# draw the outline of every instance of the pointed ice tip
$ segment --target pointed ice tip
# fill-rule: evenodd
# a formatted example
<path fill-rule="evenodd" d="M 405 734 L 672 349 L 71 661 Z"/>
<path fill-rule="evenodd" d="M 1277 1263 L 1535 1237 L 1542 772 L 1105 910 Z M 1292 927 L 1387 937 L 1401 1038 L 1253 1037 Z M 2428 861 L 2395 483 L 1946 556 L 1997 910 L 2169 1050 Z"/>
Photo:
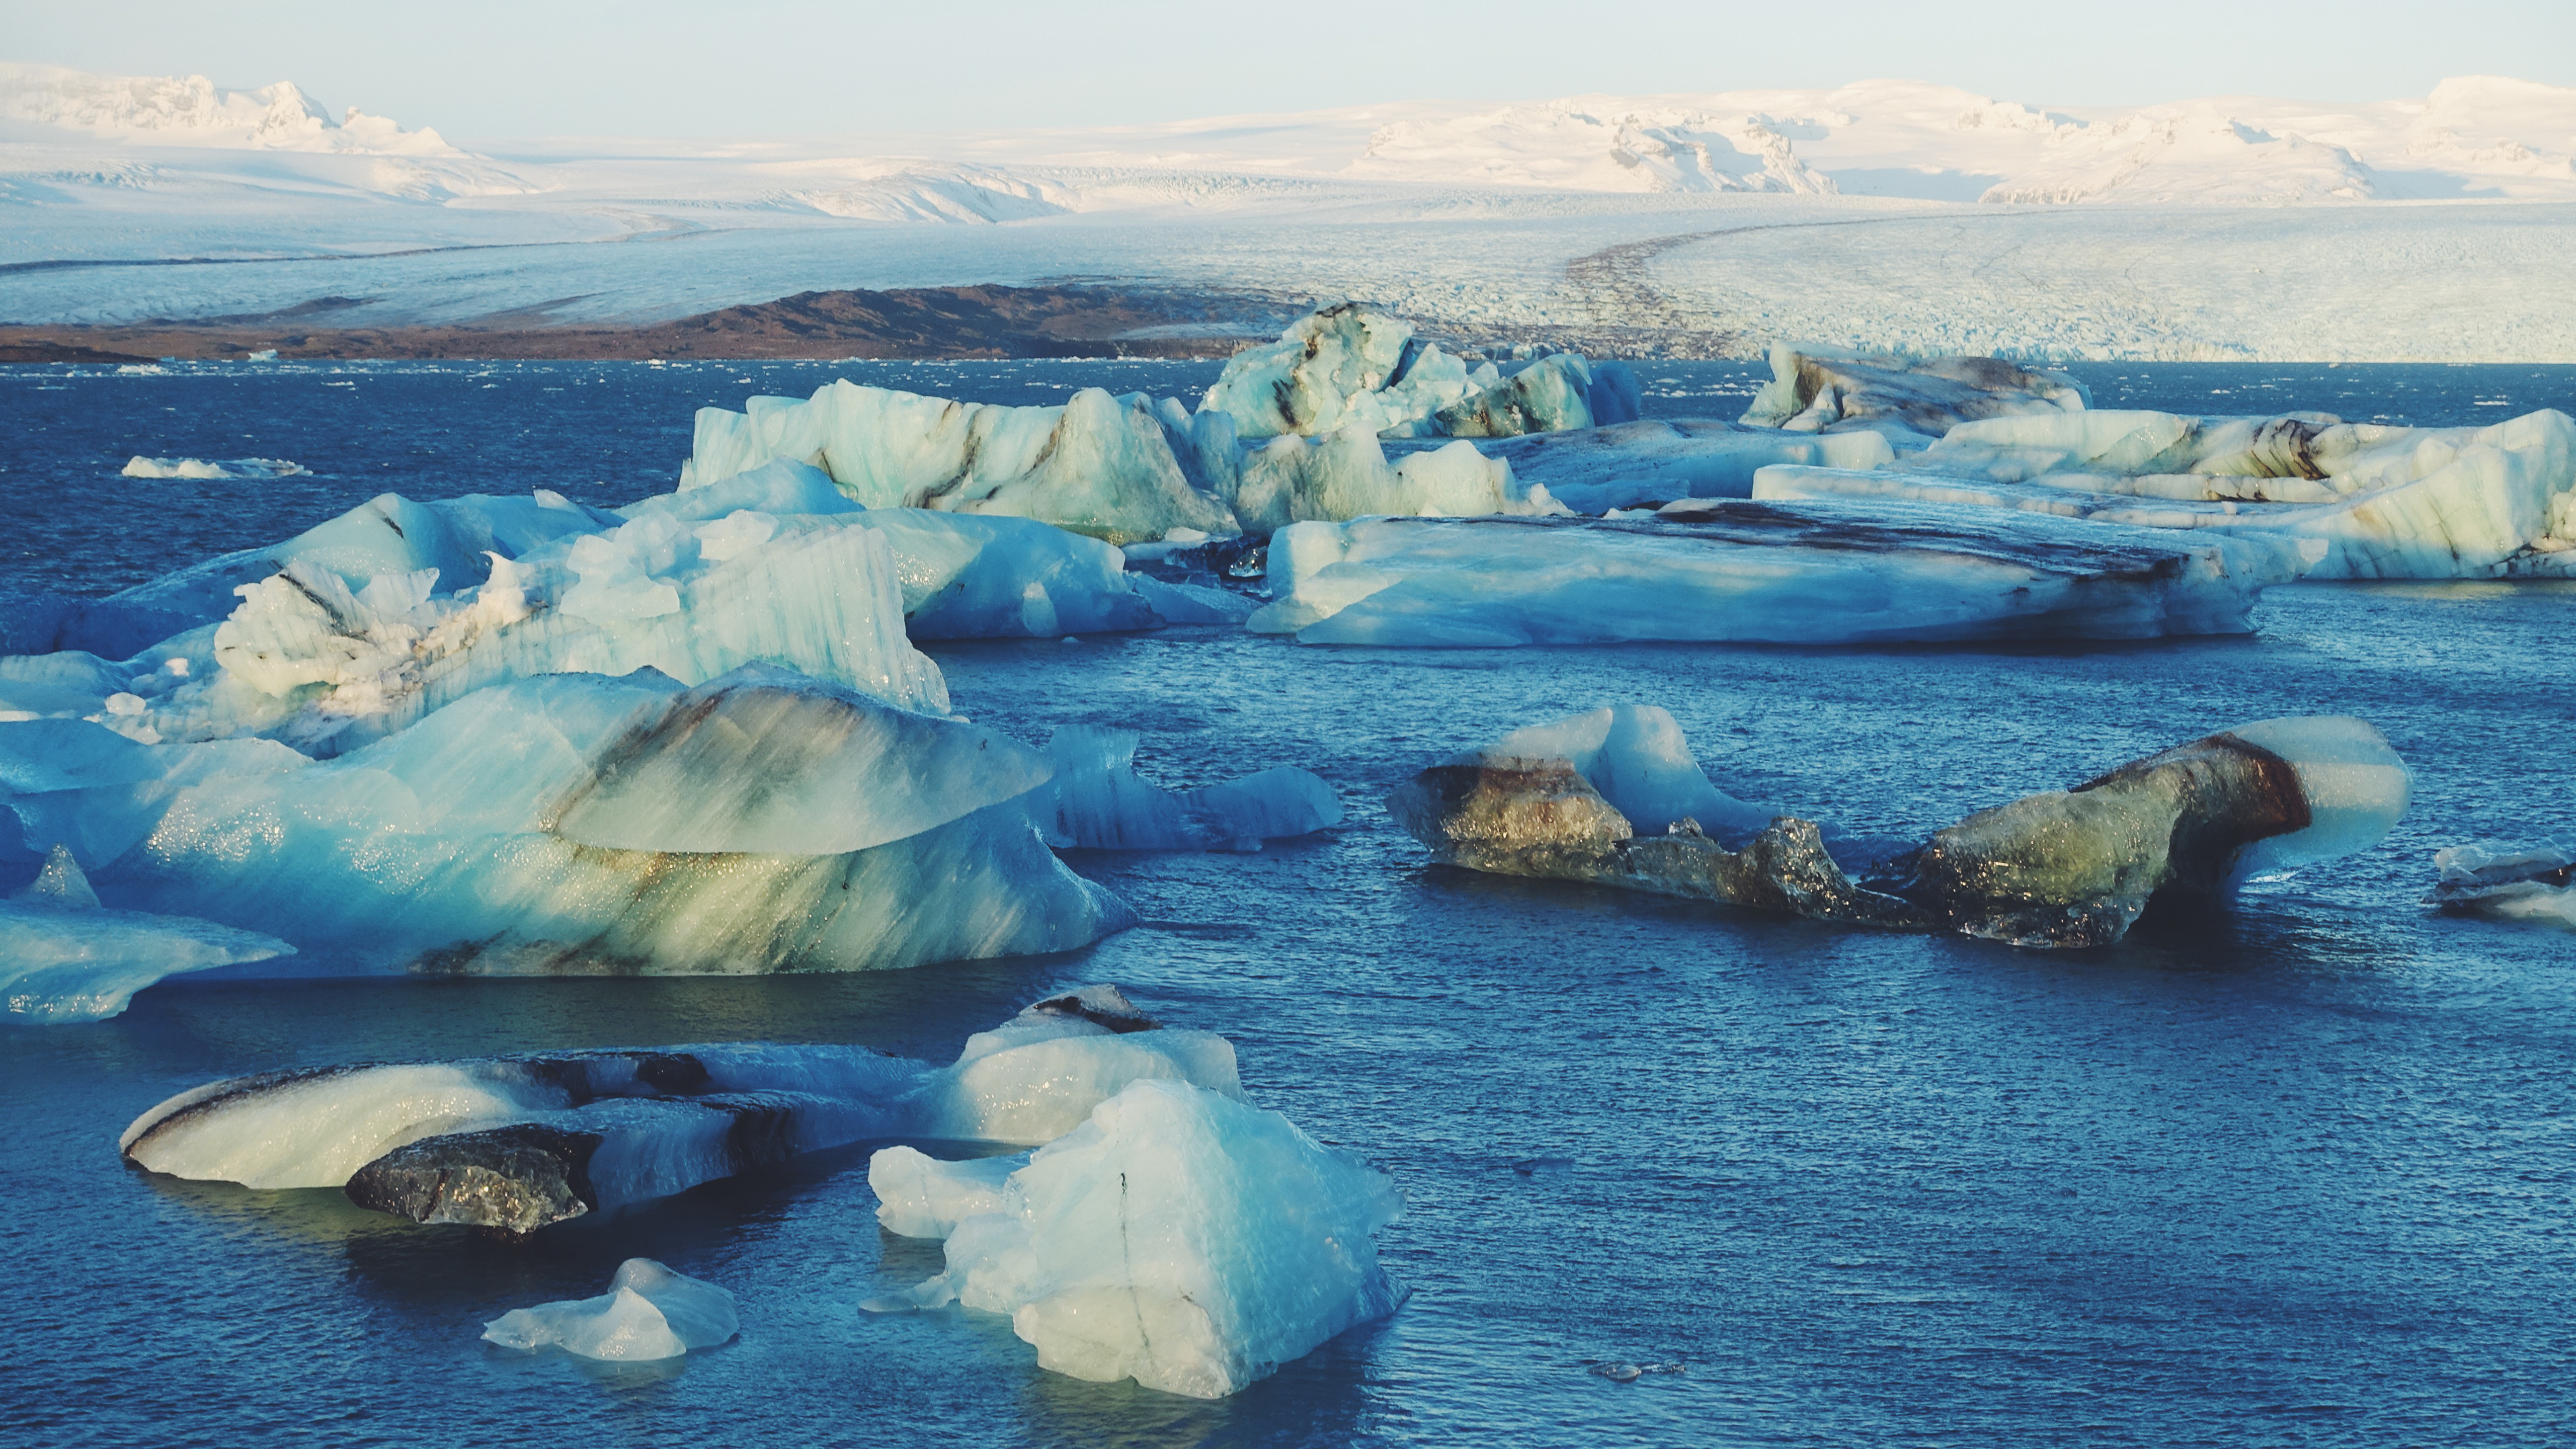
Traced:
<path fill-rule="evenodd" d="M 67 846 L 58 842 L 51 847 L 44 868 L 33 882 L 14 896 L 18 900 L 67 909 L 99 909 L 101 903 Z"/>

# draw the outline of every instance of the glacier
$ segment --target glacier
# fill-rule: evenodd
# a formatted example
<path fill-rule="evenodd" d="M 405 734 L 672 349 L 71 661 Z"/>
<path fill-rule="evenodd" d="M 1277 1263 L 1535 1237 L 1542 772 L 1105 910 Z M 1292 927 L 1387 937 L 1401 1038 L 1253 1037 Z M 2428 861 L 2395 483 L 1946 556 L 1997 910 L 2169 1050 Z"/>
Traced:
<path fill-rule="evenodd" d="M 514 1309 L 486 1325 L 482 1338 L 501 1347 L 527 1351 L 553 1346 L 580 1357 L 601 1361 L 636 1362 L 664 1360 L 727 1342 L 739 1332 L 738 1312 L 732 1295 L 719 1286 L 683 1275 L 652 1259 L 633 1258 L 619 1265 L 604 1296 Z"/>
<path fill-rule="evenodd" d="M 2438 880 L 2425 900 L 2446 913 L 2576 928 L 2576 844 L 2560 841 L 2525 843 L 2483 840 L 2441 849 L 2432 857 Z"/>
<path fill-rule="evenodd" d="M 123 1013 L 133 993 L 171 975 L 294 954 L 294 946 L 273 937 L 204 920 L 104 908 L 71 853 L 56 843 L 36 881 L 0 904 L 0 1024 L 40 1025 L 101 1020 Z"/>
<path fill-rule="evenodd" d="M 908 1148 L 879 1153 L 870 1174 L 888 1228 L 944 1237 L 946 1271 L 909 1291 L 863 1304 L 878 1311 L 959 1304 L 1006 1316 L 1045 1369 L 1096 1382 L 1132 1379 L 1147 1388 L 1212 1400 L 1237 1392 L 1349 1328 L 1391 1314 L 1403 1296 L 1378 1263 L 1374 1235 L 1402 1211 L 1403 1198 L 1386 1176 L 1346 1153 L 1323 1147 L 1280 1115 L 1180 1081 L 1137 1081 L 1095 1108 L 1086 1122 L 1040 1148 L 992 1185 L 997 1163 L 934 1164 Z"/>
<path fill-rule="evenodd" d="M 1675 723 L 1636 710 L 1628 717 L 1651 725 L 1652 747 L 1619 749 L 1617 708 L 1517 733 L 1423 770 L 1388 797 L 1389 814 L 1441 863 L 1500 874 L 1558 878 L 1889 929 L 1946 930 L 2032 948 L 2092 947 L 2116 943 L 2156 898 L 2227 899 L 2243 882 L 2366 850 L 2390 831 L 2411 800 L 2411 772 L 2375 728 L 2355 717 L 2299 717 L 2250 722 L 2130 763 L 2067 790 L 2033 795 L 1970 816 L 1907 850 L 1846 843 L 1847 864 L 1813 821 L 1780 815 L 1745 840 L 1753 811 L 1714 789 L 1693 761 Z M 1740 846 L 1730 848 L 1684 807 L 1708 812 Z"/>
<path fill-rule="evenodd" d="M 1061 848 L 1140 850 L 1211 849 L 1257 852 L 1265 841 L 1306 835 L 1342 823 L 1343 809 L 1332 789 L 1312 773 L 1292 767 L 1275 767 L 1245 778 L 1182 792 L 1166 791 L 1138 777 L 1131 762 L 1141 737 L 1138 731 L 1094 726 L 1064 726 L 1054 732 L 1047 747 L 1054 774 L 1030 799 L 1032 813 L 1051 844 Z"/>
<path fill-rule="evenodd" d="M 265 1189 L 342 1187 L 355 1204 L 422 1222 L 459 1224 L 523 1235 L 557 1222 L 667 1197 L 697 1185 L 859 1140 L 900 1136 L 1037 1145 L 1073 1131 L 1097 1106 L 1137 1081 L 1172 1081 L 1225 1099 L 1241 1096 L 1232 1045 L 1217 1034 L 1161 1026 L 1109 986 L 1093 985 L 1038 1002 L 994 1030 L 973 1035 L 955 1063 L 942 1067 L 858 1047 L 751 1043 L 295 1069 L 211 1082 L 176 1095 L 139 1115 L 118 1140 L 124 1158 L 151 1172 Z"/>
<path fill-rule="evenodd" d="M 1870 473 L 1780 465 L 1756 473 L 1754 497 L 1785 500 L 1877 498 L 2011 509 L 2134 526 L 2281 537 L 2320 552 L 2311 579 L 2566 576 L 2576 565 L 2576 419 L 2545 409 L 2484 428 L 2422 428 L 2346 423 L 2323 413 L 2200 418 L 2138 410 L 1964 422 L 1921 451 Z"/>
<path fill-rule="evenodd" d="M 1056 862 L 1016 797 L 1047 777 L 1045 758 L 972 725 L 899 711 L 863 694 L 762 665 L 689 689 L 648 670 L 622 677 L 554 673 L 480 689 L 362 750 L 318 763 L 272 740 L 144 745 L 82 720 L 0 723 L 0 760 L 20 759 L 25 781 L 7 801 L 31 840 L 63 840 L 120 901 L 242 926 L 289 920 L 301 948 L 326 947 L 353 966 L 478 973 L 585 971 L 655 974 L 869 969 L 1072 949 L 1133 923 L 1127 907 Z"/>
<path fill-rule="evenodd" d="M 2251 631 L 2247 613 L 2263 587 L 2298 578 L 2310 562 L 2291 542 L 2254 535 L 2193 535 L 1930 504 L 1782 503 L 1696 499 L 1647 518 L 1370 519 L 1296 524 L 1273 537 L 1267 561 L 1273 598 L 1245 627 L 1313 643 L 1440 647 L 1613 643 L 1641 640 L 1813 643 L 2000 638 L 2130 638 Z"/>

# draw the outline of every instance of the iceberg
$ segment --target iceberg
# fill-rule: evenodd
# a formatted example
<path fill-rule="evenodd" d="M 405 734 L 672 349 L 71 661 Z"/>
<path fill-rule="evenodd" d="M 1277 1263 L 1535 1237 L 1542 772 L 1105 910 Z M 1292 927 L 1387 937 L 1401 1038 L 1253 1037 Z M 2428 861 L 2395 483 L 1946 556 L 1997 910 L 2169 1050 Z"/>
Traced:
<path fill-rule="evenodd" d="M 659 1361 L 728 1342 L 740 1331 L 734 1297 L 722 1287 L 683 1275 L 652 1259 L 634 1258 L 619 1265 L 606 1294 L 589 1299 L 549 1303 L 511 1311 L 486 1325 L 482 1338 L 501 1347 L 529 1351 L 551 1346 L 586 1359 L 623 1362 Z"/>
<path fill-rule="evenodd" d="M 1434 413 L 1433 424 L 1439 432 L 1455 437 L 1506 437 L 1635 421 L 1641 410 L 1641 397 L 1624 364 L 1603 363 L 1598 371 L 1579 353 L 1554 353 L 1503 373 L 1496 382 Z"/>
<path fill-rule="evenodd" d="M 1442 863 L 1493 873 L 1573 880 L 1869 926 L 1955 932 L 2038 948 L 2114 944 L 2158 897 L 2227 898 L 2243 881 L 2354 853 L 2381 840 L 2409 804 L 2410 772 L 2376 729 L 2350 716 L 2260 720 L 2159 753 L 2063 791 L 2033 795 L 1968 817 L 1909 851 L 1843 864 L 1813 822 L 1782 815 L 1733 850 L 1682 809 L 1694 798 L 1740 840 L 1753 814 L 1699 777 L 1676 726 L 1636 710 L 1629 717 L 1654 724 L 1655 746 L 1620 757 L 1615 709 L 1519 733 L 1426 769 L 1389 796 L 1389 814 Z M 1655 765 L 1651 776 L 1630 763 L 1640 753 Z"/>
<path fill-rule="evenodd" d="M 1060 848 L 1135 850 L 1207 849 L 1257 851 L 1266 840 L 1306 835 L 1341 823 L 1344 812 L 1332 789 L 1312 773 L 1291 767 L 1276 767 L 1242 779 L 1184 792 L 1166 791 L 1145 781 L 1133 771 L 1132 760 L 1142 734 L 1132 730 L 1090 726 L 1064 726 L 1051 735 L 1047 752 L 1054 771 L 1044 788 L 1030 795 L 1031 809 L 1050 844 Z"/>
<path fill-rule="evenodd" d="M 292 954 L 296 948 L 273 937 L 201 920 L 103 908 L 70 851 L 56 843 L 35 883 L 0 904 L 0 1022 L 31 1025 L 102 1020 L 123 1013 L 133 993 L 171 975 Z"/>
<path fill-rule="evenodd" d="M 2576 845 L 2558 841 L 2521 844 L 2498 841 L 2478 841 L 2439 850 L 2433 858 L 2439 880 L 2425 900 L 2448 914 L 2478 915 L 2502 920 L 2525 921 L 2576 929 Z"/>
<path fill-rule="evenodd" d="M 121 470 L 121 477 L 196 480 L 269 479 L 309 475 L 310 470 L 290 460 L 256 457 L 212 461 L 193 458 L 162 458 L 134 455 Z"/>
<path fill-rule="evenodd" d="M 946 1239 L 965 1219 L 1005 1210 L 1004 1192 L 1010 1176 L 1028 1163 L 1030 1153 L 950 1161 L 939 1160 L 908 1146 L 896 1146 L 872 1153 L 868 1172 L 870 1189 L 879 1200 L 878 1219 L 884 1230 L 907 1237 Z"/>
<path fill-rule="evenodd" d="M 1966 423 L 1882 474 L 1852 474 L 1809 468 L 1766 468 L 1756 477 L 1755 498 L 1893 498 L 2039 511 L 2110 523 L 2284 537 L 2319 553 L 2312 579 L 2491 577 L 2565 572 L 2556 555 L 2576 551 L 2576 418 L 2545 409 L 2486 428 L 2417 428 L 2343 423 L 2324 413 L 2205 419 L 2139 410 L 2008 417 Z"/>
<path fill-rule="evenodd" d="M 783 458 L 821 468 L 853 500 L 870 508 L 907 507 L 1032 518 L 1119 544 L 1161 538 L 1177 527 L 1218 535 L 1240 531 L 1221 500 L 1193 486 L 1154 403 L 1140 394 L 1118 399 L 1098 388 L 1079 391 L 1063 406 L 1024 407 L 972 404 L 858 385 L 840 379 L 817 390 L 808 400 L 754 397 L 742 414 L 708 407 L 697 414 L 692 454 L 681 471 L 683 495 Z"/>
<path fill-rule="evenodd" d="M 775 669 L 751 667 L 689 691 L 661 675 L 547 674 L 478 690 L 367 748 L 321 763 L 267 740 L 144 746 L 81 720 L 0 724 L 0 761 L 21 760 L 8 803 L 32 839 L 62 840 L 123 898 L 154 909 L 243 925 L 292 920 L 299 946 L 327 946 L 357 965 L 471 973 L 603 971 L 660 975 L 870 969 L 1075 949 L 1133 922 L 1124 904 L 1064 868 L 1042 842 L 1017 797 L 1047 778 L 1043 758 L 977 726 L 898 711 L 868 696 Z"/>
<path fill-rule="evenodd" d="M 2067 375 L 2023 368 L 1996 358 L 1955 356 L 1924 359 L 1775 344 L 1768 355 L 1774 378 L 1760 389 L 1740 422 L 1798 432 L 1880 430 L 1902 446 L 1916 446 L 1941 437 L 1960 424 L 1982 419 L 2081 413 L 2091 405 L 2088 390 Z"/>
<path fill-rule="evenodd" d="M 427 1223 L 459 1224 L 522 1235 L 561 1221 L 667 1197 L 706 1182 L 782 1163 L 803 1153 L 896 1135 L 1033 1145 L 1070 1133 L 1101 1103 L 1138 1080 L 1173 1081 L 1229 1099 L 1241 1096 L 1232 1044 L 1212 1033 L 1161 1027 L 1110 986 L 1090 986 L 1037 1003 L 997 1029 L 972 1036 L 956 1062 L 943 1068 L 858 1047 L 752 1043 L 296 1069 L 216 1081 L 176 1095 L 138 1116 L 118 1142 L 124 1158 L 152 1172 L 266 1189 L 342 1187 L 357 1205 Z"/>
<path fill-rule="evenodd" d="M 1284 434 L 1242 456 L 1229 499 L 1246 532 L 1268 534 L 1298 521 L 1343 520 L 1378 514 L 1427 516 L 1536 515 L 1565 513 L 1544 491 L 1520 484 L 1509 461 L 1485 456 L 1471 442 L 1455 441 L 1434 450 L 1409 453 L 1391 465 L 1378 434 L 1359 423 L 1317 440 Z"/>
<path fill-rule="evenodd" d="M 1273 537 L 1267 561 L 1274 601 L 1246 622 L 1253 632 L 1293 634 L 1302 642 L 1427 647 L 1493 647 L 1648 640 L 1811 643 L 2018 638 L 2132 638 L 2250 631 L 2249 611 L 2263 587 L 2297 578 L 2308 563 L 2293 543 L 2256 535 L 2193 535 L 1932 504 L 1780 503 L 1722 500 L 1673 505 L 1650 519 L 1486 518 L 1436 520 L 1385 518 L 1296 524 Z"/>
<path fill-rule="evenodd" d="M 969 1309 L 1005 1314 L 1046 1369 L 1094 1382 L 1133 1378 L 1144 1387 L 1206 1399 L 1233 1394 L 1351 1327 L 1391 1314 L 1402 1298 L 1377 1261 L 1374 1234 L 1400 1213 L 1403 1199 L 1387 1177 L 1345 1153 L 1321 1146 L 1280 1115 L 1180 1082 L 1142 1080 L 1097 1106 L 1084 1124 L 1036 1151 L 992 1192 L 983 1163 L 929 1169 L 905 1156 L 871 1168 L 871 1185 L 887 1196 L 880 1221 L 944 1231 L 946 1271 L 909 1292 L 863 1305 L 879 1311 L 960 1302 Z"/>
<path fill-rule="evenodd" d="M 1705 419 L 1636 421 L 1481 442 L 1475 445 L 1488 459 L 1509 466 L 1514 485 L 1534 495 L 1542 488 L 1550 499 L 1580 514 L 1602 514 L 1614 509 L 1653 508 L 1688 499 L 1750 497 L 1757 469 L 1776 464 L 1817 465 L 1848 469 L 1872 469 L 1894 460 L 1886 438 L 1872 431 L 1797 435 Z M 1420 512 L 1410 508 L 1381 508 L 1377 513 Z M 1427 444 L 1399 442 L 1394 446 L 1407 451 Z"/>

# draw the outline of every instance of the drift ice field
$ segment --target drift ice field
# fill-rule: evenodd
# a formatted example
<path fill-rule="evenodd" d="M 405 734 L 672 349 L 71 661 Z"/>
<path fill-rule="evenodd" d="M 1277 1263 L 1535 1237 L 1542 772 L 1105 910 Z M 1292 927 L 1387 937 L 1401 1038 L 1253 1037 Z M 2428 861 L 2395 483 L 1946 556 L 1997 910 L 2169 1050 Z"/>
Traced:
<path fill-rule="evenodd" d="M 1219 361 L 97 361 L 1 366 L 0 656 L 0 1207 L 25 1265 L 0 1424 L 31 1443 L 625 1441 L 1375 1444 L 2549 1442 L 2560 1426 L 2576 1020 L 2576 778 L 2566 746 L 2576 641 L 2576 350 L 2563 337 L 2576 92 L 2486 78 L 2368 107 L 2237 99 L 2075 115 L 1911 83 L 1503 106 L 1419 105 L 1121 132 L 915 138 L 942 158 L 494 158 L 301 93 L 6 68 L 0 320 L 270 319 L 317 300 L 358 325 L 656 321 L 814 286 L 1087 281 L 1255 297 L 1276 313 Z"/>

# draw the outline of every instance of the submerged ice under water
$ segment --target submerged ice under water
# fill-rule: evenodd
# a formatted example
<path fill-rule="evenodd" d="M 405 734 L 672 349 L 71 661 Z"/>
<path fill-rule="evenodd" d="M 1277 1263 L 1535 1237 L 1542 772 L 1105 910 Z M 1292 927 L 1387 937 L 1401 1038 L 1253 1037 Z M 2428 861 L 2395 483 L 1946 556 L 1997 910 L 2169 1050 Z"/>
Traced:
<path fill-rule="evenodd" d="M 1287 759 L 1316 770 L 1351 810 L 1334 831 L 1253 854 L 1069 854 L 1149 922 L 1077 955 L 834 977 L 664 980 L 164 981 L 115 1019 L 0 1042 L 0 1222 L 31 1277 L 1 1308 L 0 1430 L 31 1443 L 701 1440 L 712 1423 L 745 1440 L 850 1443 L 2546 1443 L 2564 1428 L 2563 1286 L 2576 1269 L 2576 994 L 2565 935 L 2424 907 L 2437 846 L 2567 834 L 2576 799 L 2567 740 L 2576 584 L 2288 586 L 2264 596 L 2256 636 L 2086 648 L 1319 650 L 1227 630 L 929 646 L 960 710 L 1040 741 L 1057 726 L 1143 728 L 1145 774 L 1187 789 Z M 863 1144 L 509 1247 L 358 1211 L 334 1190 L 267 1192 L 139 1175 L 117 1163 L 115 1135 L 141 1109 L 209 1078 L 293 1065 L 720 1039 L 855 1042 L 932 1060 L 1044 993 L 1114 979 L 1167 1023 L 1225 1033 L 1255 1099 L 1388 1170 L 1409 1200 L 1380 1257 L 1414 1295 L 1402 1310 L 1215 1404 L 1044 1373 L 1002 1320 L 976 1314 L 864 1315 L 857 1305 L 940 1272 L 938 1247 L 880 1231 Z M 2415 803 L 2386 842 L 2352 859 L 2254 886 L 2231 914 L 2144 920 L 2118 949 L 2041 956 L 1965 939 L 1879 935 L 1562 885 L 1431 869 L 1377 803 L 1418 768 L 1505 731 L 1618 701 L 1666 706 L 1726 792 L 1873 834 L 1905 836 L 2244 718 L 2350 712 L 2378 725 L 2416 772 Z M 484 1347 L 480 1325 L 517 1306 L 590 1297 L 632 1256 L 725 1286 L 741 1305 L 742 1337 L 689 1359 L 608 1368 Z M 222 405 L 253 441 L 141 435 L 180 374 L 98 382 L 78 423 L 115 467 L 134 452 L 297 456 L 316 477 L 195 486 L 283 491 L 328 483 L 312 377 L 242 385 Z M 500 369 L 492 439 L 457 439 L 456 492 L 526 475 L 525 425 L 614 459 L 627 413 L 528 393 L 562 375 Z M 32 534 L 118 557 L 101 525 L 153 530 L 128 481 L 44 471 Z M 2567 374 L 2508 384 L 2474 370 L 2410 369 L 2464 411 L 2501 386 L 2517 411 L 2568 404 Z M 205 523 L 275 539 L 345 503 Z M 13 486 L 70 436 L 68 416 L 6 458 Z M 952 391 L 1016 386 L 1017 369 L 958 370 Z M 419 482 L 382 471 L 347 481 L 352 501 Z M 170 546 L 181 561 L 239 543 L 210 531 Z M 1742 399 L 1656 399 L 1651 409 L 1740 410 Z M 61 384 L 60 370 L 17 370 L 0 389 Z M 679 449 L 635 448 L 633 468 L 676 466 Z M 2120 369 L 2177 390 L 2195 369 Z M 2256 405 L 2357 406 L 2310 391 Z M 656 396 L 637 426 L 686 416 Z M 40 586 L 10 558 L 0 589 Z"/>

